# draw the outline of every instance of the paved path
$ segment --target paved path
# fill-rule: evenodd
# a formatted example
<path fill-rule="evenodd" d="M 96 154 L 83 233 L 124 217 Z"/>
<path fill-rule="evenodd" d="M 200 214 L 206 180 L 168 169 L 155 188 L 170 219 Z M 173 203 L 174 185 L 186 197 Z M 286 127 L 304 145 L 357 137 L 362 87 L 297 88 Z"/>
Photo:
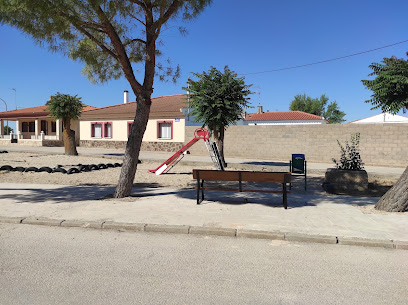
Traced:
<path fill-rule="evenodd" d="M 200 206 L 196 204 L 196 191 L 189 189 L 148 188 L 140 189 L 133 189 L 133 197 L 122 199 L 100 199 L 113 192 L 113 187 L 44 185 L 36 184 L 5 184 L 0 184 L 0 222 L 19 222 L 23 219 L 22 223 L 41 223 L 41 218 L 52 219 L 51 224 L 66 226 L 94 226 L 101 227 L 119 223 L 119 228 L 126 228 L 126 224 L 137 224 L 134 230 L 154 230 L 157 225 L 158 231 L 182 233 L 190 233 L 199 231 L 203 234 L 262 237 L 292 240 L 325 242 L 332 243 L 347 243 L 350 239 L 355 244 L 367 245 L 379 240 L 380 246 L 391 247 L 408 248 L 408 214 L 365 214 L 354 205 L 373 205 L 379 198 L 309 194 L 295 191 L 288 195 L 289 208 L 285 210 L 281 205 L 281 195 L 252 193 L 238 194 L 223 192 L 208 192 L 206 200 Z M 370 240 L 366 242 L 359 239 Z"/>
<path fill-rule="evenodd" d="M 357 206 L 373 206 L 379 199 L 375 197 L 359 197 L 328 195 L 321 192 L 305 192 L 295 187 L 288 197 L 289 210 L 281 208 L 281 195 L 252 193 L 238 194 L 227 192 L 207 192 L 207 200 L 202 205 L 196 206 L 196 192 L 190 189 L 146 188 L 133 189 L 134 197 L 118 200 L 110 199 L 100 200 L 105 196 L 113 193 L 113 187 L 93 186 L 72 186 L 29 184 L 0 184 L 0 222 L 48 223 L 37 219 L 46 218 L 51 219 L 48 224 L 61 225 L 105 227 L 139 230 L 151 230 L 184 233 L 198 232 L 208 234 L 288 239 L 295 240 L 382 246 L 408 249 L 408 213 L 400 214 L 365 214 Z M 227 162 L 244 166 L 287 166 L 285 162 L 275 161 L 228 158 Z M 105 155 L 123 157 L 123 150 L 79 147 L 78 152 L 85 155 Z M 62 147 L 30 147 L 7 147 L 8 151 L 24 151 L 56 154 L 64 152 Z M 368 173 L 399 176 L 405 168 L 367 167 Z M 150 152 L 141 152 L 140 159 L 161 161 L 168 159 L 170 153 Z M 210 162 L 210 157 L 187 155 L 183 161 L 193 163 Z M 308 169 L 322 171 L 334 165 L 321 163 L 308 163 Z"/>

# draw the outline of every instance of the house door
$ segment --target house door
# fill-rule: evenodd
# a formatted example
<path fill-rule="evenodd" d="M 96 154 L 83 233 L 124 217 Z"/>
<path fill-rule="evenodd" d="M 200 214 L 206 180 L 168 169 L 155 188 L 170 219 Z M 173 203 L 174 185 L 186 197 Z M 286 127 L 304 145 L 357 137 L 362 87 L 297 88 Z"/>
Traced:
<path fill-rule="evenodd" d="M 41 120 L 41 131 L 43 131 L 46 136 L 48 133 L 48 122 L 44 120 Z"/>

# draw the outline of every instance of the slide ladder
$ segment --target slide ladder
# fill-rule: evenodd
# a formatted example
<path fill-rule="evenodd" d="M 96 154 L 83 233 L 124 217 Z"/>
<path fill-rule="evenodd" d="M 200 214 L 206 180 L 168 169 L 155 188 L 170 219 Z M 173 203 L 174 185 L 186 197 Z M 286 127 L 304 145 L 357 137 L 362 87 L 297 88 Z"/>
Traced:
<path fill-rule="evenodd" d="M 221 159 L 219 151 L 216 143 L 215 142 L 211 142 L 209 139 L 205 139 L 204 141 L 212 161 L 216 169 L 223 171 L 224 171 L 224 164 L 222 160 Z"/>
<path fill-rule="evenodd" d="M 194 133 L 195 137 L 189 142 L 185 145 L 172 156 L 157 168 L 153 170 L 149 170 L 149 172 L 154 173 L 157 175 L 160 175 L 167 172 L 183 159 L 183 158 L 188 152 L 187 150 L 198 141 L 201 139 L 205 140 L 205 141 L 209 140 L 208 130 L 201 128 L 197 129 L 196 129 Z"/>

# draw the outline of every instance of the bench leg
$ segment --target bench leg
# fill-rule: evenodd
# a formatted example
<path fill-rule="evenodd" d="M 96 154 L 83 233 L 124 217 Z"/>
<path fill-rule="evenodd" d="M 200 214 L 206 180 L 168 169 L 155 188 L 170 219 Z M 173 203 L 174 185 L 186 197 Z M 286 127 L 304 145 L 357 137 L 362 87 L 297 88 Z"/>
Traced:
<path fill-rule="evenodd" d="M 200 183 L 199 172 L 197 172 L 197 204 L 200 204 L 201 203 L 200 198 Z"/>
<path fill-rule="evenodd" d="M 201 201 L 200 202 L 204 201 L 204 180 L 202 180 L 201 185 Z"/>
<path fill-rule="evenodd" d="M 283 188 L 283 205 L 286 210 L 288 206 L 287 203 L 287 194 L 286 183 L 284 183 L 282 184 Z"/>
<path fill-rule="evenodd" d="M 204 187 L 203 189 L 204 180 L 202 180 L 201 184 L 200 182 L 199 176 L 197 173 L 197 204 L 200 204 L 204 199 Z M 200 198 L 200 189 L 201 191 L 201 201 Z"/>

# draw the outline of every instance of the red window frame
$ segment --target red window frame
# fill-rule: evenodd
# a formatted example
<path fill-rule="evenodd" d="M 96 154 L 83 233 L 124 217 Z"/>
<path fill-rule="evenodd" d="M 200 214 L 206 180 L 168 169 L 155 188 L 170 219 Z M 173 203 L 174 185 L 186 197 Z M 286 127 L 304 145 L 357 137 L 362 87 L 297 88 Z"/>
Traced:
<path fill-rule="evenodd" d="M 128 121 L 127 124 L 127 136 L 129 137 L 131 127 L 133 123 L 133 121 Z"/>
<path fill-rule="evenodd" d="M 113 126 L 112 122 L 104 122 L 103 125 L 103 138 L 109 138 L 113 138 Z M 107 137 L 107 132 L 106 127 L 109 123 L 111 127 L 111 133 L 110 137 L 108 135 Z"/>
<path fill-rule="evenodd" d="M 170 121 L 157 121 L 157 139 L 168 140 L 172 140 L 173 138 L 173 122 L 172 120 Z M 160 137 L 160 124 L 163 124 L 161 123 L 166 123 L 171 124 L 171 135 L 170 139 L 165 139 Z"/>
<path fill-rule="evenodd" d="M 95 132 L 94 125 L 99 124 L 101 125 L 101 138 L 105 137 L 104 136 L 104 123 L 102 122 L 91 122 L 91 138 L 95 138 Z"/>

